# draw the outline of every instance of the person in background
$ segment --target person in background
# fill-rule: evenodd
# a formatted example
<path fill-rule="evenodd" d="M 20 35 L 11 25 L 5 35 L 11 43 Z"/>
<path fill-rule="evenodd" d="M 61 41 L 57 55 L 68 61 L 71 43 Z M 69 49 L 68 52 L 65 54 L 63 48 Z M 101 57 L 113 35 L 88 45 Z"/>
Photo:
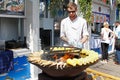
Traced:
<path fill-rule="evenodd" d="M 77 10 L 77 5 L 75 3 L 71 2 L 69 4 L 68 2 L 67 9 L 68 13 L 68 17 L 64 19 L 61 21 L 60 32 L 60 37 L 64 42 L 63 46 L 68 46 L 80 48 L 83 48 L 83 43 L 85 43 L 88 39 L 89 34 L 87 28 L 87 24 L 86 20 L 80 17 L 76 14 Z"/>
<path fill-rule="evenodd" d="M 115 31 L 115 50 L 116 48 L 115 57 L 115 61 L 116 59 L 115 64 L 120 64 L 120 21 L 116 21 L 114 24 L 115 28 L 116 26 Z"/>
<path fill-rule="evenodd" d="M 100 62 L 105 63 L 109 62 L 108 61 L 108 50 L 110 41 L 114 35 L 114 33 L 109 27 L 109 23 L 108 22 L 104 22 L 103 24 L 103 28 L 101 28 L 101 49 L 102 57 L 102 61 Z"/>

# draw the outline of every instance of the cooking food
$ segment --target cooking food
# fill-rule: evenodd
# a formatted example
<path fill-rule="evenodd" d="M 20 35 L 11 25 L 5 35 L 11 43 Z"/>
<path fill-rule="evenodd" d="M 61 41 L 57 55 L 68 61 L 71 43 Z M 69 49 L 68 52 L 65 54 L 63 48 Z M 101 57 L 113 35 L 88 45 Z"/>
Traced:
<path fill-rule="evenodd" d="M 59 68 L 59 65 L 61 69 L 65 67 L 66 66 L 78 66 L 85 65 L 96 62 L 99 58 L 98 57 L 98 53 L 94 51 L 85 49 L 81 49 L 70 47 L 50 47 L 49 50 L 47 48 L 47 53 L 45 49 L 44 51 L 42 50 L 39 52 L 35 52 L 30 54 L 28 58 L 29 61 L 33 63 L 37 63 L 42 66 L 52 66 L 56 65 L 56 68 Z"/>
<path fill-rule="evenodd" d="M 84 70 L 91 65 L 92 65 L 97 62 L 99 58 L 98 57 L 98 53 L 94 51 L 90 50 L 76 48 L 70 47 L 47 47 L 49 48 L 45 48 L 45 49 L 38 52 L 34 52 L 29 55 L 28 57 L 28 61 L 33 64 L 40 68 L 41 70 L 42 68 L 42 71 L 50 76 L 55 77 L 73 77 L 78 75 Z"/>

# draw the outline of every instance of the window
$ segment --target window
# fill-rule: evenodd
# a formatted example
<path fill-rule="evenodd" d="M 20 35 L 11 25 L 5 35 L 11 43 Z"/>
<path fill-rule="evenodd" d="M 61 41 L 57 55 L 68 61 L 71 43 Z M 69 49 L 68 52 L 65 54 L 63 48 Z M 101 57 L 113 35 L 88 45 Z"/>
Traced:
<path fill-rule="evenodd" d="M 0 14 L 11 15 L 24 15 L 24 11 L 25 3 L 24 5 L 25 1 L 26 0 L 0 0 Z"/>

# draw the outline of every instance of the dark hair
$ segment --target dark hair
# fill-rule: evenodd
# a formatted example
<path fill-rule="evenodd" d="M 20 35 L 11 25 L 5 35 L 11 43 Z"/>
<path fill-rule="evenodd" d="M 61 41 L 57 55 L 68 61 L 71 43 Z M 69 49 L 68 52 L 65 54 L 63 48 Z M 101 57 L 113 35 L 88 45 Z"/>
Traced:
<path fill-rule="evenodd" d="M 119 23 L 120 25 L 120 21 L 115 21 L 115 23 Z"/>

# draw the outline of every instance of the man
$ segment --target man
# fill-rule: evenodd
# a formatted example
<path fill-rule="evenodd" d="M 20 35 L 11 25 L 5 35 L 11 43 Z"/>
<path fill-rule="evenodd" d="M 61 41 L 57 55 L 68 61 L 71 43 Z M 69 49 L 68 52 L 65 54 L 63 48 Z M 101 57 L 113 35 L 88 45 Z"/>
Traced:
<path fill-rule="evenodd" d="M 114 25 L 116 27 L 115 32 L 115 43 L 116 55 L 115 53 L 116 57 L 116 62 L 114 63 L 119 64 L 120 64 L 120 22 L 118 21 L 116 21 Z"/>
<path fill-rule="evenodd" d="M 77 17 L 76 11 L 77 13 L 77 5 L 75 3 L 71 2 L 69 4 L 68 2 L 67 9 L 68 13 L 68 17 L 62 20 L 61 22 L 61 26 L 60 37 L 64 42 L 64 46 L 68 46 L 80 48 L 83 48 L 83 43 L 85 43 L 88 39 L 89 34 L 87 30 L 87 24 L 86 20 L 78 16 Z"/>

